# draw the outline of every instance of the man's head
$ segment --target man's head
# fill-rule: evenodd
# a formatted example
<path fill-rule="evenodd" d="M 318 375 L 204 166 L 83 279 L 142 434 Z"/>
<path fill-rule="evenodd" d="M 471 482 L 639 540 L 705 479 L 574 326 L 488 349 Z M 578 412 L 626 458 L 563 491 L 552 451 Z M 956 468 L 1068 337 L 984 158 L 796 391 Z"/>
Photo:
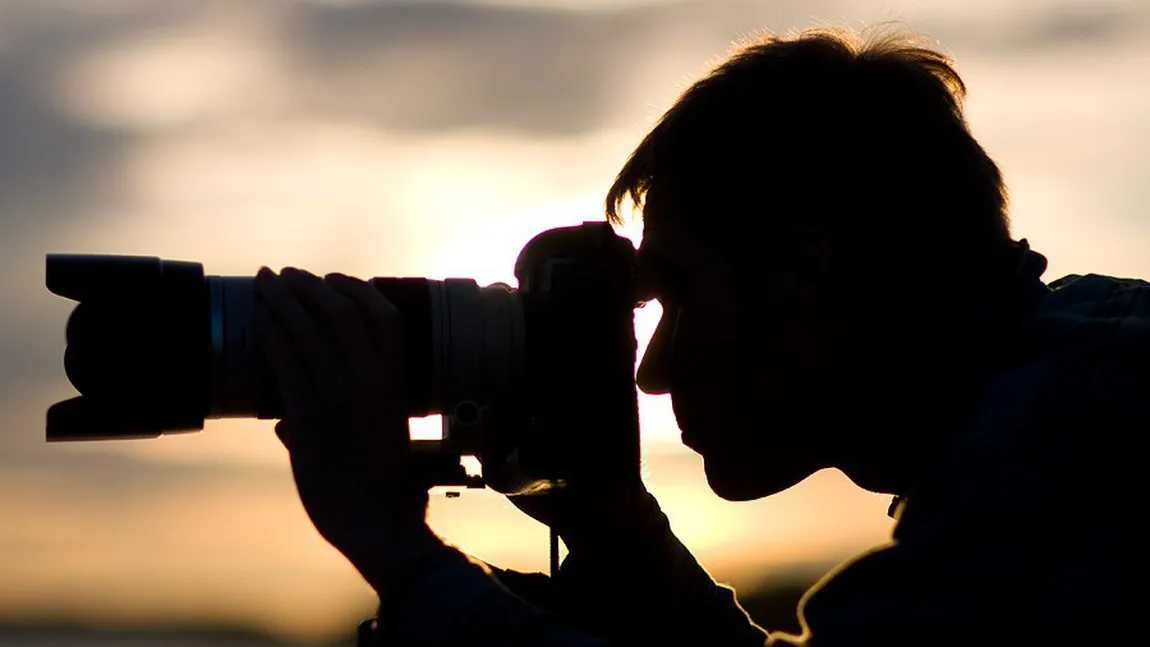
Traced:
<path fill-rule="evenodd" d="M 945 384 L 950 321 L 994 278 L 992 258 L 1010 242 L 1005 190 L 998 169 L 969 133 L 960 107 L 965 87 L 945 56 L 897 33 L 867 42 L 847 32 L 818 30 L 787 38 L 764 38 L 745 45 L 681 96 L 632 154 L 607 195 L 608 217 L 616 223 L 627 199 L 643 209 L 644 231 L 638 264 L 665 312 L 637 374 L 640 388 L 650 393 L 670 393 L 685 443 L 703 455 L 711 488 L 727 499 L 750 499 L 782 490 L 822 467 L 839 467 L 864 488 L 891 491 L 901 488 L 914 441 L 906 429 L 931 395 Z"/>

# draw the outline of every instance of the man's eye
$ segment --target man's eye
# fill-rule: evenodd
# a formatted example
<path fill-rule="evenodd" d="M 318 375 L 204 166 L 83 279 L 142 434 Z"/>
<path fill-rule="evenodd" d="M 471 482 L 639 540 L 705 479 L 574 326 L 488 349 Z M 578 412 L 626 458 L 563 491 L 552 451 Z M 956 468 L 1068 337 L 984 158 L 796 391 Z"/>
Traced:
<path fill-rule="evenodd" d="M 661 259 L 649 258 L 644 263 L 640 264 L 636 275 L 637 289 L 642 300 L 654 299 L 659 301 L 665 308 L 668 303 L 678 303 L 683 295 L 685 282 L 677 269 Z"/>
<path fill-rule="evenodd" d="M 667 301 L 678 303 L 685 297 L 687 281 L 680 273 L 672 271 L 667 271 L 662 274 L 662 279 L 658 285 L 660 292 L 660 296 Z"/>

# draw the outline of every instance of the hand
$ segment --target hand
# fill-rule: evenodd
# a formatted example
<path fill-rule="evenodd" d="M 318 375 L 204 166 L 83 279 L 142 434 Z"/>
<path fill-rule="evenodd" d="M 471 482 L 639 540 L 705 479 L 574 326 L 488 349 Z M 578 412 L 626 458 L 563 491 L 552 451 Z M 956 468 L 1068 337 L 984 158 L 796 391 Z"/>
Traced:
<path fill-rule="evenodd" d="M 416 548 L 439 543 L 425 523 L 428 490 L 416 484 L 410 472 L 410 449 L 399 312 L 384 296 L 366 282 L 336 273 L 322 279 L 305 271 L 286 267 L 280 276 L 262 267 L 255 282 L 263 301 L 257 308 L 257 331 L 265 357 L 279 387 L 284 405 L 283 418 L 274 429 L 288 451 L 299 495 L 309 517 L 322 536 L 349 559 L 374 585 L 382 571 L 402 562 Z"/>
<path fill-rule="evenodd" d="M 594 559 L 601 554 L 617 551 L 630 540 L 641 540 L 656 526 L 662 523 L 660 510 L 657 502 L 641 482 L 632 484 L 619 484 L 582 491 L 575 489 L 563 490 L 543 495 L 508 496 L 509 501 L 529 516 L 555 530 L 564 541 L 571 553 L 589 559 Z"/>

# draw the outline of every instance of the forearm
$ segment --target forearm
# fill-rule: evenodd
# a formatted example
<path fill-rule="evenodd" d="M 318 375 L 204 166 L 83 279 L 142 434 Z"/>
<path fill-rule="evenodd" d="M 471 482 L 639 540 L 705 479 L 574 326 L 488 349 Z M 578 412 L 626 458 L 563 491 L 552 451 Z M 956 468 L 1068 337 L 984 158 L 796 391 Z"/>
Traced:
<path fill-rule="evenodd" d="M 589 635 L 580 635 L 565 626 L 558 615 L 532 600 L 525 600 L 494 576 L 503 573 L 447 544 L 424 524 L 404 532 L 388 531 L 365 523 L 367 529 L 355 535 L 344 534 L 338 547 L 379 595 L 380 601 L 378 617 L 360 625 L 358 646 L 365 647 L 384 645 L 411 645 L 445 647 L 457 645 L 539 645 L 547 647 L 602 647 L 602 641 Z"/>
<path fill-rule="evenodd" d="M 601 647 L 604 643 L 588 635 L 580 635 L 564 626 L 559 617 L 529 603 L 510 592 L 491 575 L 487 566 L 436 540 L 436 544 L 412 544 L 398 554 L 360 561 L 357 566 L 380 595 L 379 616 L 360 627 L 360 647 L 383 645 L 414 645 L 430 647 L 501 645 L 539 645 L 543 647 Z"/>
<path fill-rule="evenodd" d="M 435 545 L 416 546 L 373 560 L 361 560 L 358 566 L 380 594 L 379 619 L 361 635 L 360 647 L 383 645 L 470 646 L 522 644 L 550 647 L 600 647 L 608 642 L 613 645 L 678 644 L 762 646 L 765 634 L 750 622 L 727 588 L 718 586 L 671 533 L 663 516 L 662 530 L 631 535 L 624 550 L 583 562 L 568 558 L 547 599 L 529 602 L 512 592 L 491 574 L 508 575 L 437 541 Z"/>

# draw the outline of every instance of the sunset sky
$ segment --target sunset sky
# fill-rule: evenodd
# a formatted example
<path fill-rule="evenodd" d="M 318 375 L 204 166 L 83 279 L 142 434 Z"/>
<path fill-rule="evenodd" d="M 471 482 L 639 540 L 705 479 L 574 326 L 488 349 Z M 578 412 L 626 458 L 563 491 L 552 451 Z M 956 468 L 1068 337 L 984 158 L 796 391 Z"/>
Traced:
<path fill-rule="evenodd" d="M 252 275 L 261 264 L 374 276 L 473 277 L 482 284 L 513 280 L 512 265 L 522 244 L 543 229 L 602 219 L 602 196 L 626 155 L 683 88 L 746 34 L 836 23 L 858 28 L 893 19 L 936 38 L 955 58 L 969 89 L 968 114 L 974 134 L 1002 167 L 1012 195 L 1013 234 L 1050 258 L 1048 281 L 1071 272 L 1150 277 L 1150 4 L 1142 0 L 799 0 L 765 1 L 557 0 L 489 2 L 110 0 L 0 0 L 0 410 L 0 621 L 35 618 L 155 624 L 175 620 L 229 622 L 305 639 L 346 632 L 371 606 L 371 590 L 313 530 L 296 498 L 285 454 L 265 421 L 216 421 L 202 433 L 156 440 L 46 445 L 43 413 L 51 403 L 75 395 L 61 368 L 65 322 L 73 304 L 44 289 L 44 254 L 57 252 L 137 254 L 203 262 L 209 274 Z M 748 504 L 723 503 L 708 491 L 695 456 L 680 446 L 668 398 L 641 396 L 646 478 L 684 540 L 719 578 L 746 585 L 795 568 L 821 568 L 887 538 L 886 498 L 857 490 L 837 473 L 825 472 L 780 495 Z M 469 492 L 458 499 L 434 498 L 431 525 L 464 549 L 500 565 L 535 571 L 546 568 L 546 530 L 518 514 L 496 494 Z M 641 346 L 660 315 L 654 303 L 635 315 Z M 737 230 L 741 213 L 715 224 Z M 638 243 L 639 229 L 622 231 Z"/>

